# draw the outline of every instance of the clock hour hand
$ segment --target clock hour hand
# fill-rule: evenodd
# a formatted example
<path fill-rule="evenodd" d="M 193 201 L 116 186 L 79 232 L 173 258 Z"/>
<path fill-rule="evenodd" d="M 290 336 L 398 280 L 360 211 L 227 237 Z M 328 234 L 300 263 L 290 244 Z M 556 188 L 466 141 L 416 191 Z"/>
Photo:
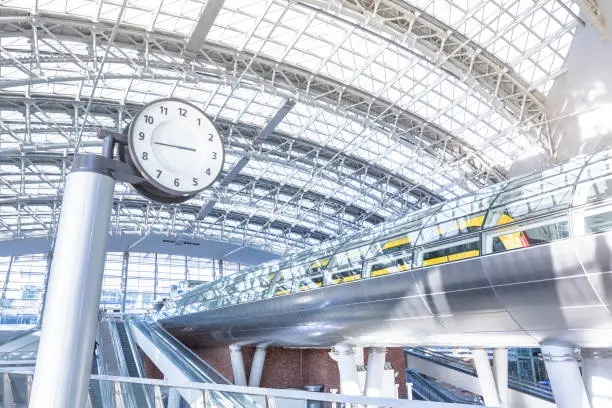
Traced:
<path fill-rule="evenodd" d="M 196 149 L 189 147 L 177 145 L 170 144 L 159 142 L 154 142 L 154 144 L 170 147 L 173 147 L 178 149 L 190 151 L 195 152 L 196 150 Z"/>

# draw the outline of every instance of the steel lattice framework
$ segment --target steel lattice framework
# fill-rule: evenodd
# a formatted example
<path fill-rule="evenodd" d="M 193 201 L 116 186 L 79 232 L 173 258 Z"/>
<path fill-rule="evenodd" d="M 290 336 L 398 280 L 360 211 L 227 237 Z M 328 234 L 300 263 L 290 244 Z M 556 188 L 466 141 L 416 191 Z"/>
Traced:
<path fill-rule="evenodd" d="M 307 1 L 303 2 L 234 0 L 186 1 L 99 0 L 94 2 L 55 0 L 33 2 L 0 0 L 0 186 L 1 240 L 54 234 L 64 180 L 75 151 L 99 151 L 100 143 L 94 136 L 100 126 L 121 130 L 142 104 L 159 97 L 183 97 L 202 107 L 218 126 L 230 153 L 224 175 L 213 188 L 184 205 L 162 206 L 143 200 L 127 185 L 118 185 L 113 217 L 113 231 L 214 237 L 281 252 L 297 249 L 437 203 L 503 180 L 511 162 L 529 149 L 554 156 L 547 127 L 545 96 L 554 78 L 563 72 L 563 62 L 577 23 L 577 5 L 551 0 L 503 5 L 482 0 L 465 10 L 450 0 L 401 2 L 388 0 Z"/>

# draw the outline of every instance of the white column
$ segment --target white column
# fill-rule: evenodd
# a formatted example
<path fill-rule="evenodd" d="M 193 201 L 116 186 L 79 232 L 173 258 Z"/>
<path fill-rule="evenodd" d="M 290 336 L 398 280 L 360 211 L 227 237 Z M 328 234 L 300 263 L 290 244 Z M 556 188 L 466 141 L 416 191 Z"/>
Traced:
<path fill-rule="evenodd" d="M 500 401 L 500 406 L 505 407 L 507 403 L 508 385 L 508 349 L 504 348 L 497 348 L 493 350 L 493 374 L 497 389 L 498 396 Z"/>
<path fill-rule="evenodd" d="M 229 346 L 230 351 L 230 355 L 233 373 L 234 379 L 234 384 L 237 385 L 246 386 L 247 384 L 243 358 L 242 350 L 239 345 L 234 344 Z"/>
<path fill-rule="evenodd" d="M 168 397 L 167 408 L 179 408 L 180 406 L 181 395 L 180 394 L 176 388 L 170 387 L 168 390 Z"/>
<path fill-rule="evenodd" d="M 481 390 L 481 394 L 484 400 L 484 405 L 488 407 L 500 406 L 500 402 L 497 389 L 490 362 L 488 357 L 488 353 L 486 349 L 472 349 L 472 355 L 474 363 L 476 369 Z"/>
<path fill-rule="evenodd" d="M 45 304 L 45 309 L 29 408 L 53 408 L 82 407 L 86 405 L 97 323 L 97 316 L 99 304 L 115 182 L 111 177 L 96 172 L 76 171 L 67 176 Z"/>
<path fill-rule="evenodd" d="M 592 408 L 603 408 L 612 407 L 612 349 L 592 349 L 584 348 L 581 350 L 582 360 L 582 374 L 586 391 Z"/>
<path fill-rule="evenodd" d="M 356 367 L 364 367 L 365 365 L 364 347 L 358 346 L 354 346 L 353 349 Z"/>
<path fill-rule="evenodd" d="M 377 397 L 381 396 L 382 391 L 384 367 L 385 366 L 386 348 L 382 347 L 370 347 L 368 350 L 368 357 L 365 387 L 365 396 Z"/>
<path fill-rule="evenodd" d="M 361 395 L 358 379 L 353 349 L 350 345 L 339 344 L 334 347 L 334 353 L 338 364 L 340 380 L 340 393 L 348 395 Z"/>
<path fill-rule="evenodd" d="M 541 348 L 544 361 L 557 407 L 560 408 L 589 408 L 590 406 L 579 368 L 574 353 L 574 349 L 572 346 L 560 345 L 542 345 Z"/>
<path fill-rule="evenodd" d="M 263 372 L 266 354 L 267 349 L 267 345 L 257 345 L 254 356 L 250 372 L 248 385 L 252 387 L 259 387 L 261 379 Z"/>

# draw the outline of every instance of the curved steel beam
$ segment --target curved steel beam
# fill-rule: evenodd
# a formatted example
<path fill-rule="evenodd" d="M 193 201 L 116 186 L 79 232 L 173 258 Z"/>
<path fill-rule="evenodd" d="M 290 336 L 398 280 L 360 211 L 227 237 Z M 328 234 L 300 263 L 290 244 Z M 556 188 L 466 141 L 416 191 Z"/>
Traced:
<path fill-rule="evenodd" d="M 550 156 L 554 156 L 554 148 L 546 127 L 542 125 L 547 122 L 548 114 L 544 95 L 535 89 L 508 65 L 479 45 L 453 28 L 443 23 L 431 15 L 404 1 L 392 0 L 340 0 L 331 2 L 331 7 L 339 10 L 334 15 L 347 15 L 359 21 L 367 27 L 388 30 L 404 41 L 408 38 L 414 42 L 416 48 L 428 55 L 466 83 L 476 85 L 479 92 L 495 100 L 497 105 L 503 108 L 497 111 L 504 117 L 532 124 L 532 130 L 528 133 L 532 142 L 541 146 Z M 304 0 L 306 4 L 310 3 L 319 8 L 321 2 L 314 0 Z"/>
<path fill-rule="evenodd" d="M 14 204 L 25 199 L 30 203 L 46 203 L 51 196 L 54 202 L 59 194 L 44 197 L 40 199 L 28 193 L 26 186 L 41 185 L 52 190 L 61 191 L 67 170 L 72 160 L 72 155 L 27 153 L 29 154 L 0 155 L 0 166 L 4 167 L 0 180 L 0 185 L 13 186 L 14 195 L 1 197 L 0 205 Z M 233 197 L 238 197 L 238 202 L 269 202 L 268 207 L 275 207 L 286 202 L 282 198 L 296 194 L 299 188 L 263 178 L 257 178 L 246 175 L 239 175 L 225 188 L 216 192 L 215 199 L 225 204 L 231 205 Z M 326 239 L 330 237 L 329 233 L 317 227 L 319 221 L 324 221 L 326 225 L 337 225 L 341 229 L 356 229 L 349 219 L 361 219 L 366 217 L 367 212 L 361 208 L 348 205 L 340 199 L 326 198 L 321 194 L 313 191 L 306 191 L 301 194 L 301 199 L 311 201 L 313 206 L 324 200 L 327 210 L 316 214 L 317 220 L 307 226 L 305 217 L 295 218 L 292 223 L 283 222 L 291 226 L 290 231 L 303 235 L 309 227 L 312 231 L 311 236 L 317 239 Z M 207 215 L 219 218 L 223 217 L 249 224 L 252 219 L 262 220 L 268 218 L 263 208 L 255 213 L 248 212 L 236 204 L 231 210 L 217 208 Z M 118 199 L 135 200 L 135 193 L 130 190 L 126 195 L 118 194 Z M 372 225 L 383 221 L 381 216 L 371 216 L 365 220 Z M 48 169 L 42 170 L 40 166 L 52 166 L 56 168 L 55 173 Z M 293 204 L 298 214 L 303 201 Z M 190 203 L 178 205 L 181 209 L 190 208 Z M 7 168 L 9 165 L 15 168 L 14 173 Z M 25 180 L 35 175 L 39 178 Z M 200 203 L 191 206 L 200 207 Z M 198 220 L 194 220 L 190 222 L 193 224 Z M 342 214 L 331 215 L 337 212 Z M 292 218 L 288 214 L 286 218 Z M 248 213 L 248 217 L 243 216 Z"/>
<path fill-rule="evenodd" d="M 254 217 L 247 211 L 228 211 L 215 208 L 211 214 L 212 220 L 196 220 L 200 205 L 169 206 L 155 203 L 139 198 L 115 197 L 110 229 L 116 233 L 164 234 L 170 237 L 187 237 L 201 239 L 211 237 L 255 248 L 260 248 L 277 253 L 291 251 L 321 242 L 330 238 L 327 234 L 305 227 L 277 219 L 272 222 L 266 217 Z M 16 197 L 0 198 L 0 211 L 3 215 L 0 220 L 0 237 L 2 241 L 53 235 L 58 221 L 61 208 L 61 195 Z M 242 223 L 242 228 L 235 230 L 235 222 Z M 15 208 L 13 215 L 8 213 L 5 208 Z"/>
<path fill-rule="evenodd" d="M 307 70 L 281 63 L 272 59 L 222 46 L 205 43 L 194 61 L 187 62 L 182 56 L 185 40 L 178 35 L 147 32 L 143 30 L 123 27 L 118 30 L 112 44 L 122 49 L 135 50 L 137 54 L 122 57 L 124 63 L 138 69 L 138 74 L 132 78 L 149 79 L 164 78 L 163 74 L 156 74 L 150 69 L 155 68 L 178 71 L 182 80 L 191 81 L 221 81 L 232 86 L 252 86 L 258 89 L 264 89 L 273 94 L 284 94 L 309 104 L 350 116 L 367 127 L 373 126 L 386 133 L 391 133 L 420 153 L 430 155 L 437 161 L 450 157 L 452 165 L 458 167 L 464 165 L 472 169 L 470 176 L 482 185 L 498 182 L 506 178 L 504 172 L 482 158 L 478 150 L 436 125 L 407 110 L 359 89 L 321 75 L 314 75 Z M 23 36 L 40 41 L 46 37 L 89 44 L 96 43 L 91 49 L 105 45 L 113 26 L 99 22 L 93 23 L 73 18 L 68 19 L 49 14 L 42 13 L 35 18 L 26 16 L 23 12 L 7 9 L 0 27 L 5 36 Z M 94 51 L 90 55 L 78 56 L 63 51 L 50 55 L 31 56 L 32 65 L 63 58 L 75 64 L 81 72 L 63 77 L 32 75 L 26 80 L 10 80 L 0 81 L 1 88 L 32 84 L 87 80 L 94 74 L 88 63 L 98 61 Z M 4 58 L 1 62 L 5 64 L 15 64 L 13 60 Z M 111 78 L 113 74 L 105 74 L 105 78 Z"/>
<path fill-rule="evenodd" d="M 297 138 L 282 132 L 275 131 L 267 138 L 265 143 L 254 143 L 260 131 L 256 126 L 242 123 L 234 123 L 217 117 L 215 121 L 229 148 L 237 148 L 266 160 L 266 157 L 273 157 L 285 162 L 285 166 L 300 163 L 305 166 L 320 169 L 335 158 L 339 158 L 328 170 L 360 185 L 363 194 L 377 201 L 389 194 L 409 188 L 414 203 L 400 197 L 395 198 L 398 205 L 397 214 L 426 205 L 442 202 L 443 198 L 403 176 L 377 164 L 369 163 L 362 158 L 344 152 L 330 146 L 325 146 L 308 140 Z M 24 115 L 23 124 L 7 120 L 5 132 L 11 130 L 16 135 L 22 135 L 23 143 L 28 140 L 28 132 L 32 132 L 33 125 L 26 122 L 26 113 L 43 115 L 42 119 L 49 119 L 46 125 L 36 127 L 36 132 L 53 131 L 67 134 L 67 142 L 65 147 L 69 148 L 74 141 L 70 137 L 71 132 L 75 131 L 75 121 L 85 109 L 87 102 L 74 100 L 66 97 L 38 95 L 27 98 L 14 94 L 5 94 L 0 97 L 0 110 L 18 111 Z M 123 118 L 131 118 L 143 105 L 127 103 L 122 105 L 106 100 L 95 100 L 91 103 L 89 122 L 101 116 L 110 118 L 116 123 Z M 72 124 L 52 123 L 51 113 L 61 113 L 71 117 Z M 96 131 L 96 122 L 85 125 L 85 133 Z M 52 143 L 51 148 L 58 149 L 58 145 Z M 22 151 L 31 150 L 25 145 Z M 42 150 L 42 146 L 38 146 L 35 150 Z M 12 128 L 13 123 L 20 127 Z"/>

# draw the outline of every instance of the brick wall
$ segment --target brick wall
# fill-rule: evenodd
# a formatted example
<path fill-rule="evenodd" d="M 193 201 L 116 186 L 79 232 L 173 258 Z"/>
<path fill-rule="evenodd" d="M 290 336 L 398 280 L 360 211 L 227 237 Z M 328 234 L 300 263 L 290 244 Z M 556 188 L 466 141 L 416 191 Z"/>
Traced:
<path fill-rule="evenodd" d="M 332 389 L 339 389 L 339 374 L 337 364 L 329 355 L 330 349 L 295 349 L 275 347 L 268 347 L 260 386 L 267 388 L 294 388 L 301 389 L 305 386 L 319 384 L 324 386 L 324 391 L 328 392 Z M 198 348 L 192 349 L 195 353 L 210 364 L 230 381 L 234 381 L 229 349 L 228 345 L 211 348 Z M 399 398 L 406 398 L 405 373 L 405 362 L 402 348 L 388 348 L 386 359 L 397 373 L 396 382 L 399 386 Z M 159 379 L 164 378 L 153 362 L 143 354 L 143 360 L 145 371 L 148 377 Z M 243 355 L 246 374 L 248 379 L 255 351 L 255 347 L 243 347 Z M 365 360 L 367 365 L 367 349 L 365 349 Z"/>

